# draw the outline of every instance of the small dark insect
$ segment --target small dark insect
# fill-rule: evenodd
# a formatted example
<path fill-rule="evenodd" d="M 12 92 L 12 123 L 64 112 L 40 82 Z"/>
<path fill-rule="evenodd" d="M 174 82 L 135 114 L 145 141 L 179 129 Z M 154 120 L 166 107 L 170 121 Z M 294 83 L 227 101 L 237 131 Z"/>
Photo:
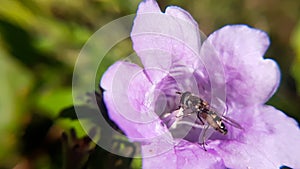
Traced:
<path fill-rule="evenodd" d="M 224 123 L 222 122 L 224 122 L 230 125 L 239 129 L 243 129 L 238 123 L 231 119 L 225 116 L 221 115 L 220 115 L 214 110 L 213 109 L 208 102 L 204 100 L 199 97 L 194 95 L 190 92 L 186 92 L 182 93 L 178 92 L 176 93 L 181 95 L 180 102 L 180 107 L 183 111 L 188 110 L 190 110 L 190 113 L 183 115 L 187 116 L 193 113 L 197 113 L 197 116 L 201 123 L 201 125 L 205 125 L 204 121 L 206 121 L 208 125 L 204 128 L 203 138 L 203 142 L 202 144 L 205 151 L 206 151 L 205 144 L 205 134 L 207 130 L 210 126 L 216 130 L 217 131 L 225 135 L 226 135 L 228 131 Z"/>

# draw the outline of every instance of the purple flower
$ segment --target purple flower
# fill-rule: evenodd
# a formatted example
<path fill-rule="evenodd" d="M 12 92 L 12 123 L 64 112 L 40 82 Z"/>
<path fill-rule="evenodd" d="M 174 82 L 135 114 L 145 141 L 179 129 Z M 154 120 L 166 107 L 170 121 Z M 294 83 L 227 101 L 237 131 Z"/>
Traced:
<path fill-rule="evenodd" d="M 133 46 L 143 65 L 142 67 L 130 62 L 119 61 L 112 65 L 102 77 L 101 86 L 105 89 L 104 98 L 110 118 L 117 123 L 130 140 L 140 142 L 143 156 L 143 168 L 251 168 L 278 168 L 283 165 L 295 168 L 300 168 L 300 132 L 297 122 L 271 106 L 265 105 L 266 101 L 274 94 L 278 87 L 280 79 L 280 73 L 277 64 L 272 60 L 262 58 L 269 45 L 269 39 L 265 32 L 242 25 L 232 25 L 224 27 L 210 35 L 205 41 L 202 37 L 197 24 L 189 13 L 180 8 L 171 6 L 163 14 L 155 0 L 145 0 L 140 3 L 131 34 Z M 223 135 L 211 129 L 205 134 L 207 152 L 200 143 L 203 138 L 203 130 L 195 114 L 185 117 L 179 117 L 180 96 L 175 92 L 184 92 L 188 91 L 208 101 L 221 115 L 224 111 L 226 115 L 237 122 L 244 128 L 241 130 L 225 124 L 228 129 L 227 135 Z"/>

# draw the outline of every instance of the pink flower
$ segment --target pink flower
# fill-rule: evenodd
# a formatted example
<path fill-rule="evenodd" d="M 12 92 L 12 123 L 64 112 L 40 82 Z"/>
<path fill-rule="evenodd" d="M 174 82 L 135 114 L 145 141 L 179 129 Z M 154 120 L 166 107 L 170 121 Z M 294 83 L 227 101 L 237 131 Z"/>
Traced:
<path fill-rule="evenodd" d="M 269 45 L 269 38 L 265 32 L 242 25 L 231 25 L 223 27 L 212 34 L 205 40 L 201 38 L 197 24 L 190 14 L 179 7 L 169 6 L 163 14 L 155 0 L 144 0 L 139 6 L 131 34 L 134 49 L 142 62 L 143 68 L 133 63 L 122 61 L 118 61 L 109 68 L 101 79 L 101 86 L 105 89 L 104 98 L 110 118 L 124 131 L 128 138 L 141 143 L 143 159 L 143 168 L 198 168 L 278 168 L 283 165 L 295 168 L 300 168 L 300 131 L 296 121 L 288 117 L 282 112 L 271 106 L 264 104 L 272 96 L 278 87 L 280 79 L 280 73 L 276 62 L 270 59 L 264 59 L 263 56 Z M 197 123 L 197 119 L 187 120 L 196 116 L 178 118 L 179 97 L 178 92 L 189 91 L 210 102 L 218 112 L 227 111 L 226 115 L 239 123 L 245 129 L 239 130 L 227 124 L 228 134 L 224 135 L 210 130 L 205 151 L 200 143 L 202 129 L 185 124 Z"/>

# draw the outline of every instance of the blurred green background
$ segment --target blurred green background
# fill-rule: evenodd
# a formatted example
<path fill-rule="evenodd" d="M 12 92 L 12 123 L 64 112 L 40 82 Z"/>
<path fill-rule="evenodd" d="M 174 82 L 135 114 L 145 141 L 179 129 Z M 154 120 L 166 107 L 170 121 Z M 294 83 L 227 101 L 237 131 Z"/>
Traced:
<path fill-rule="evenodd" d="M 81 138 L 83 134 L 76 120 L 58 119 L 59 112 L 63 109 L 72 105 L 72 97 L 71 88 L 73 67 L 81 48 L 91 35 L 102 26 L 113 20 L 123 16 L 135 13 L 139 0 L 78 0 L 74 1 L 68 0 L 0 0 L 0 75 L 1 79 L 0 88 L 0 168 L 62 168 L 61 132 L 74 127 Z M 300 1 L 296 0 L 229 0 L 225 1 L 215 0 L 159 0 L 158 2 L 163 9 L 170 4 L 179 6 L 189 11 L 199 24 L 200 28 L 206 35 L 225 25 L 240 23 L 247 24 L 266 31 L 271 39 L 271 45 L 265 56 L 276 60 L 281 68 L 282 76 L 279 90 L 268 103 L 273 105 L 298 121 L 300 121 L 300 12 Z M 100 74 L 112 63 L 126 53 L 130 53 L 132 50 L 130 41 L 119 44 L 109 53 L 99 70 Z M 140 168 L 141 162 L 137 160 L 128 166 L 134 168 Z M 88 168 L 99 168 L 103 165 L 98 162 Z M 98 154 L 100 159 L 103 154 Z"/>

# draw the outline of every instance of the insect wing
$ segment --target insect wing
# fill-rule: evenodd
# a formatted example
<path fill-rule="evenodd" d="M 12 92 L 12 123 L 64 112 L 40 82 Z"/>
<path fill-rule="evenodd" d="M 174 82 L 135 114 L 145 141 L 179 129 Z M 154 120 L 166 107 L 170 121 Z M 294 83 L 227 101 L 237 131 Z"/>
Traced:
<path fill-rule="evenodd" d="M 243 127 L 237 122 L 228 117 L 224 116 L 221 116 L 223 121 L 224 122 L 236 128 L 244 130 L 243 129 Z"/>

